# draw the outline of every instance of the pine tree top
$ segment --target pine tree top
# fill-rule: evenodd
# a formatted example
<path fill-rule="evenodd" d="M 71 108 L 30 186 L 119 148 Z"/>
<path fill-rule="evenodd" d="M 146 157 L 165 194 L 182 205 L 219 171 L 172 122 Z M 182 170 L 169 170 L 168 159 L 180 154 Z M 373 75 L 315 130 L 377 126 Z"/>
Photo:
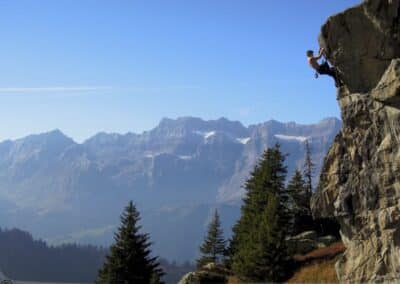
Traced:
<path fill-rule="evenodd" d="M 141 227 L 138 223 L 141 216 L 131 200 L 125 208 L 120 218 L 121 222 L 114 237 L 114 243 L 111 247 L 105 263 L 103 267 L 99 272 L 99 283 L 150 283 L 151 279 L 160 278 L 163 274 L 156 257 L 151 256 L 151 252 L 150 248 L 151 244 L 148 234 L 140 233 Z"/>
<path fill-rule="evenodd" d="M 288 184 L 288 190 L 301 190 L 305 189 L 306 184 L 302 174 L 300 171 L 301 170 L 296 169 L 293 175 Z"/>
<path fill-rule="evenodd" d="M 217 210 L 215 210 L 213 217 L 211 221 L 208 226 L 208 231 L 203 243 L 200 247 L 201 257 L 197 261 L 200 267 L 208 262 L 212 262 L 216 263 L 221 262 L 226 252 L 226 240 L 224 239 L 223 232 L 219 215 Z"/>

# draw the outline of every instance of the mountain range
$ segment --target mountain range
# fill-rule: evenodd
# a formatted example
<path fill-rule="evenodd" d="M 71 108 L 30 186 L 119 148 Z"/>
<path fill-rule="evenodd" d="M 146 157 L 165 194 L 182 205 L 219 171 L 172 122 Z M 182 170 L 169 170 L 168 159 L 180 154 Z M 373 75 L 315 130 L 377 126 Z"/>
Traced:
<path fill-rule="evenodd" d="M 176 119 L 164 119 L 153 129 L 140 134 L 130 133 L 124 134 L 100 133 L 81 143 L 77 143 L 58 130 L 0 143 L 0 226 L 17 227 L 32 232 L 34 236 L 42 238 L 52 243 L 74 242 L 107 245 L 112 241 L 112 234 L 118 224 L 119 215 L 128 200 L 134 200 L 142 213 L 144 229 L 151 234 L 155 252 L 163 257 L 176 260 L 187 260 L 195 257 L 211 212 L 215 208 L 219 208 L 227 235 L 232 225 L 238 216 L 243 190 L 242 186 L 263 151 L 278 142 L 283 152 L 288 154 L 286 162 L 289 177 L 296 168 L 301 168 L 304 161 L 304 142 L 308 140 L 312 150 L 312 157 L 316 165 L 315 174 L 317 178 L 324 157 L 341 126 L 340 119 L 328 118 L 315 124 L 303 125 L 292 122 L 284 123 L 273 120 L 246 127 L 239 122 L 224 119 L 205 121 L 199 118 L 184 117 Z"/>

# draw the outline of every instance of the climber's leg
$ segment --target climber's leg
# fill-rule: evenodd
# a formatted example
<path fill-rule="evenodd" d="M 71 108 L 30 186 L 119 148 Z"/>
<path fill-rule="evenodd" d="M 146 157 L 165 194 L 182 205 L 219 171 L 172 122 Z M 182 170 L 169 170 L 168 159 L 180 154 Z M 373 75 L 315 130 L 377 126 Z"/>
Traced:
<path fill-rule="evenodd" d="M 338 87 L 343 86 L 338 78 L 336 70 L 334 67 L 330 67 L 326 62 L 326 64 L 322 64 L 318 70 L 317 71 L 318 73 L 322 75 L 326 75 L 330 76 L 334 79 L 335 83 L 335 86 Z"/>
<path fill-rule="evenodd" d="M 335 81 L 335 86 L 337 87 L 341 87 L 343 85 L 339 77 L 338 78 L 338 74 L 337 71 L 335 67 L 331 67 L 329 71 L 329 72 L 328 76 L 329 74 Z"/>
<path fill-rule="evenodd" d="M 329 69 L 327 73 L 327 75 L 331 76 L 334 80 L 335 82 L 335 86 L 338 87 L 340 86 L 340 83 L 337 77 L 337 75 L 336 71 L 334 67 L 333 67 L 329 68 Z"/>

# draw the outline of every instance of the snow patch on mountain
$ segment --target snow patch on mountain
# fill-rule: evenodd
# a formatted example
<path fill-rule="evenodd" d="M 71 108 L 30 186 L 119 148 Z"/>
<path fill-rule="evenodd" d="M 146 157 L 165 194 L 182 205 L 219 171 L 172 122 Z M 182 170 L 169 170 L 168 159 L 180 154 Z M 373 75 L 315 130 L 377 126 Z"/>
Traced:
<path fill-rule="evenodd" d="M 216 133 L 216 131 L 211 131 L 206 133 L 205 132 L 204 138 L 207 139 L 215 135 Z"/>
<path fill-rule="evenodd" d="M 204 137 L 205 141 L 206 140 L 211 137 L 216 135 L 216 131 L 202 132 L 204 131 L 194 131 L 194 133 Z"/>
<path fill-rule="evenodd" d="M 279 139 L 287 141 L 296 141 L 301 142 L 303 143 L 311 138 L 312 137 L 300 136 L 294 136 L 279 134 L 273 135 L 278 139 Z"/>
<path fill-rule="evenodd" d="M 238 138 L 236 139 L 239 143 L 244 144 L 244 145 L 248 143 L 251 139 L 250 137 L 245 137 L 247 138 Z"/>
<path fill-rule="evenodd" d="M 148 153 L 145 155 L 145 158 L 153 159 L 157 157 L 158 156 L 163 155 L 161 154 L 166 154 L 166 152 L 159 152 L 151 153 L 152 152 Z"/>

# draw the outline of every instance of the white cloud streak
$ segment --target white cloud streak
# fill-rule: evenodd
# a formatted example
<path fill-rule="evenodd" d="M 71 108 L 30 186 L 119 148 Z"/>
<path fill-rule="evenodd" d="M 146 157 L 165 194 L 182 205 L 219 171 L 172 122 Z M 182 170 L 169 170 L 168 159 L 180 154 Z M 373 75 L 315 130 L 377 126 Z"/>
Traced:
<path fill-rule="evenodd" d="M 127 87 L 122 87 L 121 89 L 125 91 L 131 92 L 146 93 L 158 93 L 174 91 L 189 91 L 200 90 L 200 86 L 182 85 L 170 85 L 172 86 L 148 87 L 137 87 L 133 86 Z"/>
<path fill-rule="evenodd" d="M 86 93 L 90 92 L 111 91 L 120 92 L 147 93 L 159 93 L 175 91 L 191 91 L 201 89 L 197 86 L 185 85 L 170 85 L 172 86 L 148 87 L 143 87 L 129 86 L 123 87 L 101 86 L 60 86 L 38 87 L 0 87 L 0 94 L 10 94 L 45 93 Z"/>
<path fill-rule="evenodd" d="M 131 95 L 142 94 L 157 95 L 168 94 L 172 92 L 192 92 L 201 89 L 197 86 L 185 85 L 168 85 L 166 86 L 145 87 L 131 86 L 117 86 L 119 87 L 111 86 L 70 86 L 26 87 L 0 87 L 0 95 L 25 95 L 44 96 L 48 95 L 73 96 L 105 94 L 133 94 Z"/>
<path fill-rule="evenodd" d="M 55 86 L 53 87 L 0 87 L 0 93 L 35 93 L 42 92 L 40 93 L 47 92 L 81 92 L 104 91 L 108 91 L 114 89 L 110 86 L 75 86 L 71 87 L 61 86 Z"/>

